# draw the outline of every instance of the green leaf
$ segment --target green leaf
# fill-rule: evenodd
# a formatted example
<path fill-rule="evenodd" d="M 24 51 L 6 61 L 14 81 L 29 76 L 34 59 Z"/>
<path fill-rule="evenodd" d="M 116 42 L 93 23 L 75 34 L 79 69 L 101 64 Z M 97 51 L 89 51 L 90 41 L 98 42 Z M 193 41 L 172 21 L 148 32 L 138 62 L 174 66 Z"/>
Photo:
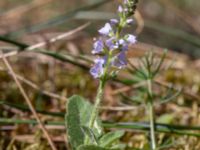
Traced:
<path fill-rule="evenodd" d="M 91 104 L 83 98 L 79 96 L 75 95 L 70 98 L 67 104 L 67 112 L 66 116 L 65 123 L 67 127 L 67 130 L 70 142 L 73 148 L 76 148 L 84 143 L 85 137 L 86 136 L 88 136 L 88 134 L 85 134 L 83 127 L 83 126 L 88 127 L 91 114 L 93 108 L 92 104 Z M 101 123 L 99 119 L 97 118 L 95 125 L 92 131 L 93 134 L 94 132 L 95 138 L 96 138 L 100 137 L 102 133 Z"/>
<path fill-rule="evenodd" d="M 81 124 L 80 115 L 80 111 L 78 103 L 81 99 L 81 98 L 77 96 L 74 96 L 70 98 L 68 103 L 67 106 L 67 111 L 68 109 L 65 119 L 65 121 L 67 128 L 68 135 L 70 143 L 71 144 L 73 149 L 74 149 L 79 146 L 83 144 L 84 142 L 84 132 L 82 131 Z"/>
<path fill-rule="evenodd" d="M 77 101 L 80 113 L 80 116 L 81 126 L 87 126 L 85 127 L 89 126 L 90 116 L 91 118 L 91 113 L 93 109 L 93 105 L 87 101 L 83 98 L 78 96 L 73 96 L 72 98 L 77 100 L 75 101 Z M 97 138 L 101 136 L 102 135 L 102 131 L 101 122 L 99 118 L 97 116 L 97 118 L 94 124 L 93 132 Z M 74 97 L 76 98 L 73 98 Z"/>
<path fill-rule="evenodd" d="M 79 146 L 77 150 L 121 150 L 119 149 L 113 149 L 105 148 L 93 145 L 81 145 L 80 148 Z"/>
<path fill-rule="evenodd" d="M 100 146 L 105 147 L 111 146 L 113 143 L 114 142 L 120 138 L 124 135 L 124 131 L 113 131 L 115 132 L 110 132 L 102 136 L 102 137 L 99 142 L 100 144 Z"/>

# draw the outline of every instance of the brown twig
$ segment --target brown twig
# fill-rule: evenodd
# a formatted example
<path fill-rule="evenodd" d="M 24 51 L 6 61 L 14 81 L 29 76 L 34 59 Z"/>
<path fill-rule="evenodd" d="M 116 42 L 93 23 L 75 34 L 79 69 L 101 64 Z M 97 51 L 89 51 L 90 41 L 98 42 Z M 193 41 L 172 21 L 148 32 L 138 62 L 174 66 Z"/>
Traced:
<path fill-rule="evenodd" d="M 10 71 L 11 75 L 16 83 L 16 84 L 18 87 L 21 93 L 25 100 L 31 111 L 38 123 L 40 127 L 48 141 L 52 149 L 53 150 L 57 150 L 57 149 L 52 140 L 48 132 L 40 119 L 38 115 L 26 93 L 21 84 L 17 78 L 14 71 L 9 63 L 2 53 L 3 58 L 2 56 L 3 61 L 8 69 Z"/>
<path fill-rule="evenodd" d="M 146 106 L 142 104 L 143 105 L 135 106 L 113 106 L 115 107 L 109 106 L 101 106 L 100 109 L 102 110 L 106 110 L 109 111 L 107 110 L 112 111 L 127 111 L 138 110 L 136 109 Z"/>

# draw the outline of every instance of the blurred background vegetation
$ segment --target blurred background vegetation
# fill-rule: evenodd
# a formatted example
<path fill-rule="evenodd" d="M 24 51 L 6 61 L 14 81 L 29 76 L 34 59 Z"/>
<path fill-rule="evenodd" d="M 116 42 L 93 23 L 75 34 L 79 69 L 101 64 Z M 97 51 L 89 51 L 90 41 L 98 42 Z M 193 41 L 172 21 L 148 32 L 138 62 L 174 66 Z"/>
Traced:
<path fill-rule="evenodd" d="M 106 1 L 96 0 L 98 1 L 91 0 L 79 1 L 81 0 L 67 1 L 60 0 L 56 1 L 46 0 L 40 1 L 34 0 L 30 1 L 20 0 L 6 1 L 2 0 L 0 3 L 1 21 L 1 34 L 16 39 L 23 39 L 24 36 L 32 34 L 43 34 L 51 32 L 60 32 L 68 30 L 81 24 L 82 22 L 91 21 L 95 22 L 86 30 L 89 36 L 96 36 L 96 31 L 106 20 L 114 15 L 117 6 L 117 2 Z M 188 1 L 186 0 L 176 0 L 172 1 L 162 0 L 151 0 L 147 1 L 141 1 L 139 5 L 138 10 L 141 16 L 140 25 L 143 20 L 144 22 L 144 27 L 142 31 L 139 35 L 139 41 L 145 42 L 157 45 L 178 51 L 186 53 L 196 58 L 200 57 L 199 46 L 200 23 L 199 12 L 200 2 L 193 0 Z"/>

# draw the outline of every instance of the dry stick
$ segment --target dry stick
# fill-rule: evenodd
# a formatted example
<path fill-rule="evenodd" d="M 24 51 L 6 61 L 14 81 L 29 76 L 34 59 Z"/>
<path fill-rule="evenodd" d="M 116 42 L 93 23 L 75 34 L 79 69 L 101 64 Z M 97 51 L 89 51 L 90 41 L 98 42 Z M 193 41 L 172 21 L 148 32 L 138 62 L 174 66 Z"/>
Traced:
<path fill-rule="evenodd" d="M 8 69 L 10 71 L 11 75 L 16 83 L 21 93 L 29 107 L 34 116 L 38 123 L 41 129 L 44 133 L 44 134 L 46 137 L 52 149 L 53 150 L 57 150 L 57 149 L 54 144 L 48 132 L 40 119 L 36 112 L 36 111 L 33 106 L 25 91 L 20 83 L 17 78 L 14 71 L 11 66 L 7 60 L 2 53 L 3 58 L 2 56 L 3 61 Z"/>
<path fill-rule="evenodd" d="M 102 110 L 117 111 L 129 111 L 136 110 L 140 108 L 144 107 L 146 106 L 142 104 L 138 106 L 113 106 L 115 107 L 109 106 L 101 106 L 100 109 Z"/>

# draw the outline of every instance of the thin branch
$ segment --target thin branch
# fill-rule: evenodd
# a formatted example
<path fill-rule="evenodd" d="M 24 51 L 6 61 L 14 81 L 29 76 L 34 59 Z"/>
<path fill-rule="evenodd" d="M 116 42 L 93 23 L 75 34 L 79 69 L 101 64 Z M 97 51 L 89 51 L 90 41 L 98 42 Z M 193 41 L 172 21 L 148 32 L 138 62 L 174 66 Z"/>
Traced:
<path fill-rule="evenodd" d="M 4 56 L 2 52 L 2 54 L 3 58 L 2 56 L 3 61 L 8 69 L 10 71 L 11 75 L 16 83 L 16 84 L 18 87 L 21 93 L 25 100 L 31 111 L 38 123 L 40 127 L 47 139 L 52 149 L 53 150 L 57 150 L 57 149 L 50 136 L 48 132 L 40 119 L 32 104 L 26 93 L 21 84 L 17 78 L 13 69 L 7 60 Z"/>

